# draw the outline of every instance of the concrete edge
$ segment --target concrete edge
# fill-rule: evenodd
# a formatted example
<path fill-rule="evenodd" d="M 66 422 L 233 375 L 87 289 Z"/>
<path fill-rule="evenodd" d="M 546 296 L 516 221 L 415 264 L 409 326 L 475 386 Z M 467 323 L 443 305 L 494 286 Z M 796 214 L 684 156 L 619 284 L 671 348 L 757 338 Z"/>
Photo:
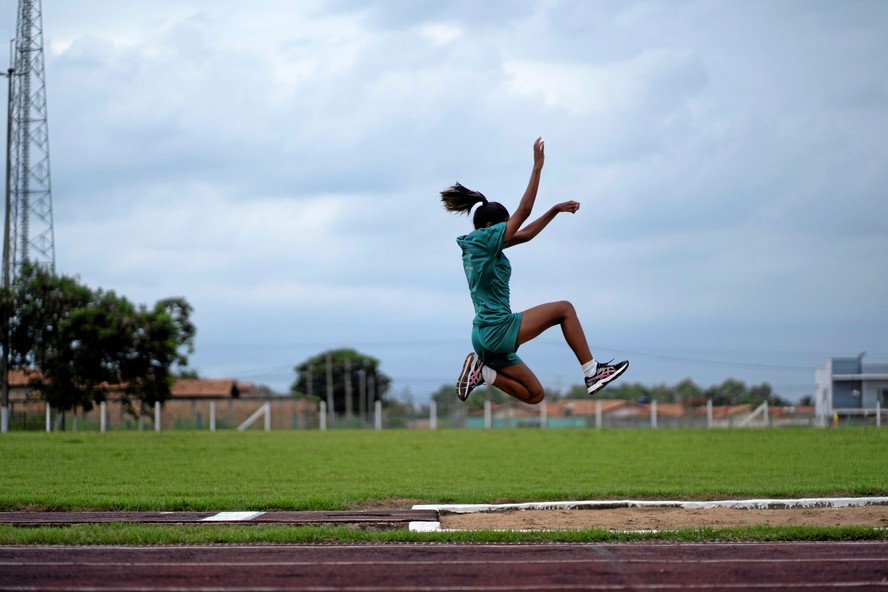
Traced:
<path fill-rule="evenodd" d="M 835 508 L 875 505 L 888 505 L 888 497 L 838 497 L 836 498 L 789 498 L 698 501 L 678 500 L 600 500 L 536 502 L 501 504 L 419 504 L 412 506 L 413 510 L 436 510 L 440 515 L 535 510 L 602 510 L 624 508 L 655 507 L 675 507 L 687 509 L 705 509 L 719 507 L 741 509 Z M 447 532 L 440 527 L 440 522 L 411 522 L 408 529 L 412 532 Z"/>

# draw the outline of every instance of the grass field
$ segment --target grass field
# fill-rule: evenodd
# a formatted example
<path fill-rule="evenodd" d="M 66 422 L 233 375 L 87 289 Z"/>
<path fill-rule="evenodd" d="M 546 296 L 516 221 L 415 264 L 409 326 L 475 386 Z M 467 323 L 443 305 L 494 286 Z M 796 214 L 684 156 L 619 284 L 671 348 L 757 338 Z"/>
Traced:
<path fill-rule="evenodd" d="M 703 499 L 750 497 L 791 497 L 888 494 L 888 430 L 851 428 L 843 429 L 687 430 L 508 430 L 237 432 L 8 433 L 0 437 L 3 479 L 0 483 L 0 510 L 343 510 L 394 500 L 467 503 L 614 498 Z M 117 542 L 138 538 L 153 529 L 74 527 L 47 531 L 98 540 L 101 531 Z M 24 540 L 48 530 L 2 528 L 0 541 Z M 274 529 L 216 528 L 215 541 L 241 529 L 271 537 Z M 323 530 L 310 529 L 305 536 L 313 537 Z M 213 531 L 203 526 L 197 537 Z M 833 530 L 829 536 L 849 536 Z M 288 538 L 300 537 L 292 528 Z"/>

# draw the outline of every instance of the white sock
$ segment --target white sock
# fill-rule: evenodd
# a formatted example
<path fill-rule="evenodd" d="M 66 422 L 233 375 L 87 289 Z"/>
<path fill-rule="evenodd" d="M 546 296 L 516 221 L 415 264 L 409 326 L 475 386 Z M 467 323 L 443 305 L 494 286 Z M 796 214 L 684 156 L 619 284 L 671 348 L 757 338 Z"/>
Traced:
<path fill-rule="evenodd" d="M 598 366 L 597 362 L 594 358 L 581 366 L 585 376 L 590 377 L 594 376 L 597 370 L 597 366 Z"/>
<path fill-rule="evenodd" d="M 486 365 L 481 368 L 482 376 L 485 384 L 492 386 L 497 376 L 497 372 L 492 368 Z"/>

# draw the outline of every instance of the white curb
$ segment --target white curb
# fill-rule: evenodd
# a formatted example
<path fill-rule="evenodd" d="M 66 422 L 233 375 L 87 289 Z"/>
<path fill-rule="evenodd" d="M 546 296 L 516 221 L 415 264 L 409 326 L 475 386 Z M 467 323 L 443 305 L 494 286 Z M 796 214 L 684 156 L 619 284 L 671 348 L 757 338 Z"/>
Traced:
<path fill-rule="evenodd" d="M 502 504 L 421 504 L 412 506 L 414 510 L 435 510 L 442 514 L 458 514 L 536 510 L 600 510 L 643 507 L 675 507 L 687 509 L 706 509 L 719 507 L 741 509 L 831 508 L 854 507 L 873 505 L 888 505 L 888 497 L 843 497 L 839 498 L 756 499 L 701 501 L 663 500 L 598 500 L 537 502 Z M 410 522 L 410 532 L 446 532 L 440 526 L 440 522 Z"/>

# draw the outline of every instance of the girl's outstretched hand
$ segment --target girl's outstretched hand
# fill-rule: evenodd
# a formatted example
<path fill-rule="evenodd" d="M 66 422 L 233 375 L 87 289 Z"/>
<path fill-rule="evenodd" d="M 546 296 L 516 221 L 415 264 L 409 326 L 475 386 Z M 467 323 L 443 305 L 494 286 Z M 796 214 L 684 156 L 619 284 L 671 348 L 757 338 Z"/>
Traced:
<path fill-rule="evenodd" d="M 537 170 L 541 170 L 543 167 L 545 157 L 544 150 L 544 142 L 540 136 L 535 141 L 533 146 L 534 162 L 534 168 Z"/>
<path fill-rule="evenodd" d="M 559 213 L 565 212 L 570 213 L 576 213 L 580 206 L 579 202 L 573 201 L 567 201 L 555 205 L 554 208 Z"/>

